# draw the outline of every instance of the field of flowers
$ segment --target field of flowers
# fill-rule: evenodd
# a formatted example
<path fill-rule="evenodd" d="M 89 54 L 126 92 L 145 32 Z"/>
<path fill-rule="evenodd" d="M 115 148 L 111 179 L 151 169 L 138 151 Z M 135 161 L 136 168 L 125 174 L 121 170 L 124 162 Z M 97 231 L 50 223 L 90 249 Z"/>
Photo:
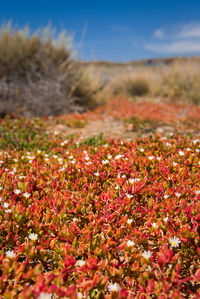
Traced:
<path fill-rule="evenodd" d="M 47 132 L 44 123 L 37 119 L 33 120 L 5 120 L 0 123 L 0 245 L 0 296 L 5 299 L 14 298 L 25 299 L 70 298 L 74 299 L 87 298 L 200 298 L 200 158 L 200 138 L 190 135 L 182 136 L 175 133 L 167 136 L 153 135 L 147 138 L 139 138 L 134 141 L 104 140 L 101 136 L 86 140 L 77 139 L 72 136 L 65 137 Z"/>

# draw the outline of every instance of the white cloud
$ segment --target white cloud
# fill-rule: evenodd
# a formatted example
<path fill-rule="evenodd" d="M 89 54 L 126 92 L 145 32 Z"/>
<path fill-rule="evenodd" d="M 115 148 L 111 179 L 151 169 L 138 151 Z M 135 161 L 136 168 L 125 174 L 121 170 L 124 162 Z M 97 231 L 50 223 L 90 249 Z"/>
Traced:
<path fill-rule="evenodd" d="M 154 37 L 161 40 L 161 39 L 164 41 L 159 43 L 157 42 L 146 45 L 145 48 L 151 51 L 159 53 L 181 54 L 192 53 L 200 53 L 200 23 L 190 23 L 186 24 L 178 25 L 177 26 L 165 28 L 165 30 L 161 29 L 158 28 L 154 33 Z"/>
<path fill-rule="evenodd" d="M 200 39 L 200 23 L 190 23 L 192 24 L 187 24 L 182 27 L 177 34 L 177 38 L 184 38 L 182 39 L 188 38 L 186 39 L 191 38 L 195 38 Z"/>
<path fill-rule="evenodd" d="M 154 35 L 155 37 L 160 39 L 164 38 L 165 35 L 163 31 L 164 30 L 158 29 L 154 32 Z"/>
<path fill-rule="evenodd" d="M 198 41 L 179 41 L 168 43 L 151 44 L 146 46 L 146 49 L 150 50 L 154 52 L 161 53 L 171 53 L 175 54 L 182 53 L 182 54 L 187 53 L 200 53 L 200 40 Z"/>

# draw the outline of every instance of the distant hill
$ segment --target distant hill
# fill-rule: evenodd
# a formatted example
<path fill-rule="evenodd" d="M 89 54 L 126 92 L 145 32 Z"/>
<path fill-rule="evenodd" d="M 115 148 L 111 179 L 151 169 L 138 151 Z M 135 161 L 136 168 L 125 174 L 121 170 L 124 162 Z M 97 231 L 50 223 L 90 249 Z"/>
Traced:
<path fill-rule="evenodd" d="M 89 65 L 104 67 L 118 67 L 123 66 L 121 67 L 128 66 L 146 66 L 167 65 L 172 64 L 178 62 L 178 63 L 189 62 L 200 62 L 200 56 L 197 56 L 193 57 L 176 57 L 162 58 L 154 59 L 140 60 L 132 61 L 125 63 L 116 62 L 104 61 L 96 61 L 80 62 L 84 65 L 90 66 Z"/>

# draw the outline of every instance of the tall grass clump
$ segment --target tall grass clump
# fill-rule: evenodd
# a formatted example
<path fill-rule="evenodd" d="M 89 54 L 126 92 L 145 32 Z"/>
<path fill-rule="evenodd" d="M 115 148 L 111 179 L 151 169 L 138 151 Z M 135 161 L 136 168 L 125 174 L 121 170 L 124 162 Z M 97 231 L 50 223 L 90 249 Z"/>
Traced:
<path fill-rule="evenodd" d="M 168 71 L 163 72 L 162 83 L 162 89 L 160 89 L 160 93 L 165 96 L 168 97 L 174 101 L 179 103 L 200 105 L 200 74 L 199 67 L 200 65 L 194 62 L 189 62 L 191 63 L 179 64 L 177 63 L 171 67 Z"/>
<path fill-rule="evenodd" d="M 140 97 L 143 96 L 147 95 L 150 91 L 150 86 L 147 80 L 144 78 L 137 77 L 127 74 L 128 75 L 124 75 L 114 78 L 108 86 L 108 90 L 111 95 L 114 96 L 124 96 L 128 98 Z"/>
<path fill-rule="evenodd" d="M 57 35 L 49 26 L 30 35 L 30 29 L 26 27 L 21 30 L 13 29 L 10 23 L 1 27 L 0 38 L 0 114 L 4 115 L 8 113 L 13 113 L 26 116 L 31 116 L 56 115 L 74 111 L 82 112 L 95 106 L 96 89 L 95 85 L 85 72 L 78 61 L 75 61 L 72 56 L 73 48 L 73 39 L 64 31 Z"/>

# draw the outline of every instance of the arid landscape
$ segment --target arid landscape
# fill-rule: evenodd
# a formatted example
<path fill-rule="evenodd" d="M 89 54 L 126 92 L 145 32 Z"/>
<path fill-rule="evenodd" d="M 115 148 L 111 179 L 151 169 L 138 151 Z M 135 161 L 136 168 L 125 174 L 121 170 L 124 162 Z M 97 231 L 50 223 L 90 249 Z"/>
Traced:
<path fill-rule="evenodd" d="M 93 62 L 82 62 L 71 59 L 70 54 L 62 45 L 58 47 L 50 36 L 43 38 L 39 35 L 30 36 L 23 31 L 14 31 L 8 26 L 1 32 L 0 41 L 0 228 L 0 296 L 5 299 L 96 298 L 102 299 L 189 298 L 200 299 L 200 100 L 200 58 L 196 57 L 143 60 L 129 63 Z"/>

